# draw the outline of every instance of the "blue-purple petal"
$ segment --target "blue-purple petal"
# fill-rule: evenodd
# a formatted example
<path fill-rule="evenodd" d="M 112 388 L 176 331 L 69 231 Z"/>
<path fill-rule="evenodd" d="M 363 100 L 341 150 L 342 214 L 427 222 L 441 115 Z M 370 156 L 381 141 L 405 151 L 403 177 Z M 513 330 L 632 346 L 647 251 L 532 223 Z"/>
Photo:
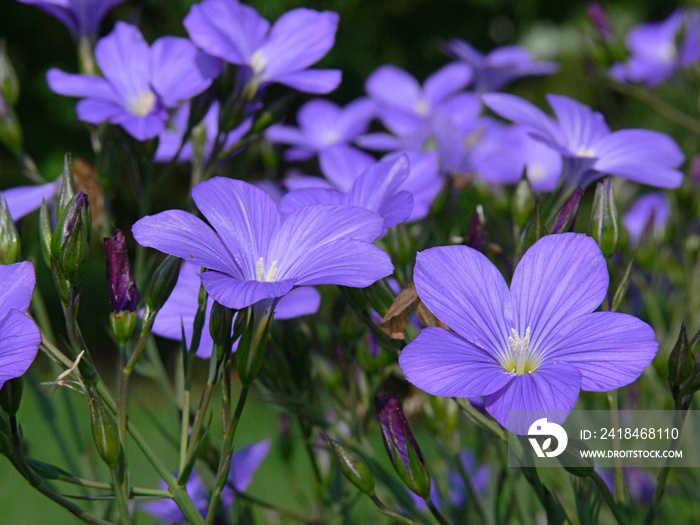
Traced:
<path fill-rule="evenodd" d="M 0 320 L 0 389 L 7 380 L 22 376 L 27 370 L 35 358 L 42 339 L 40 331 L 36 324 L 22 311 L 13 309 L 8 311 Z"/>
<path fill-rule="evenodd" d="M 6 265 L 0 265 L 0 318 L 4 316 L 6 312 L 14 309 L 25 312 L 29 307 L 36 280 L 33 263 L 27 261 Z"/>
<path fill-rule="evenodd" d="M 273 299 L 281 297 L 288 293 L 295 284 L 296 278 L 281 279 L 273 282 L 268 282 L 253 280 L 244 280 L 233 277 L 227 274 L 214 271 L 207 271 L 200 276 L 207 292 L 211 297 L 222 305 L 234 309 L 241 309 L 265 299 Z"/>

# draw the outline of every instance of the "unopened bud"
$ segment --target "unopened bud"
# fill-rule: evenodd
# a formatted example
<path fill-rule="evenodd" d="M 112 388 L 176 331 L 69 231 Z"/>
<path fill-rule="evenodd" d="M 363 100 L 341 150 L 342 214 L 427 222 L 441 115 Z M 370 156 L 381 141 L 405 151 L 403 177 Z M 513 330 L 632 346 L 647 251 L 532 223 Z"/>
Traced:
<path fill-rule="evenodd" d="M 397 473 L 407 487 L 416 494 L 424 498 L 430 498 L 430 476 L 421 451 L 411 431 L 400 404 L 400 400 L 395 395 L 375 397 L 376 406 L 383 437 L 387 451 Z"/>
<path fill-rule="evenodd" d="M 374 494 L 375 482 L 367 464 L 359 455 L 341 443 L 331 439 L 327 435 L 325 437 L 339 463 L 342 472 L 349 481 L 364 493 L 368 495 Z"/>
<path fill-rule="evenodd" d="M 118 312 L 111 312 L 109 318 L 111 328 L 119 345 L 125 346 L 136 328 L 138 316 L 136 312 L 125 310 Z"/>
<path fill-rule="evenodd" d="M 13 264 L 18 260 L 20 252 L 20 243 L 18 233 L 5 200 L 0 197 L 0 264 L 5 265 Z"/>
<path fill-rule="evenodd" d="M 22 129 L 14 109 L 6 100 L 4 94 L 0 91 L 0 140 L 13 154 L 17 154 L 22 150 L 23 144 L 23 136 Z"/>
<path fill-rule="evenodd" d="M 669 355 L 668 362 L 668 377 L 675 394 L 680 386 L 693 376 L 695 372 L 696 364 L 687 335 L 686 325 L 683 322 L 676 344 Z"/>
<path fill-rule="evenodd" d="M 7 54 L 5 40 L 0 40 L 0 92 L 9 106 L 14 106 L 18 101 L 20 87 L 17 75 L 11 63 Z"/>
<path fill-rule="evenodd" d="M 51 250 L 52 257 L 57 263 L 58 268 L 73 287 L 79 286 L 86 272 L 89 253 L 89 245 L 91 225 L 91 217 L 88 197 L 81 192 L 74 196 L 59 217 L 56 227 L 52 235 Z"/>
<path fill-rule="evenodd" d="M 485 221 L 483 209 L 482 205 L 478 205 L 476 210 L 471 219 L 469 227 L 469 235 L 466 245 L 481 252 L 486 245 L 484 225 Z"/>
<path fill-rule="evenodd" d="M 590 20 L 596 28 L 600 36 L 603 41 L 609 41 L 613 39 L 614 35 L 606 7 L 601 2 L 593 2 L 586 7 L 586 12 Z"/>
<path fill-rule="evenodd" d="M 5 412 L 10 416 L 14 416 L 19 408 L 23 392 L 23 381 L 22 377 L 17 377 L 6 381 L 0 390 L 0 405 Z"/>
<path fill-rule="evenodd" d="M 531 218 L 535 205 L 536 198 L 530 182 L 524 178 L 519 183 L 516 188 L 513 201 L 513 218 L 516 225 L 522 230 L 527 225 Z"/>
<path fill-rule="evenodd" d="M 171 294 L 178 280 L 182 259 L 174 256 L 167 256 L 156 269 L 151 281 L 146 297 L 146 301 L 148 312 L 154 312 L 160 309 L 165 303 Z"/>
<path fill-rule="evenodd" d="M 61 179 L 61 188 L 59 196 L 57 216 L 60 217 L 68 206 L 70 202 L 76 195 L 76 187 L 75 180 L 72 168 L 72 158 L 70 153 L 66 153 L 64 157 L 64 164 Z"/>
<path fill-rule="evenodd" d="M 227 347 L 230 342 L 234 312 L 229 308 L 222 306 L 219 302 L 214 302 L 211 309 L 209 324 L 209 331 L 214 343 L 218 347 Z"/>
<path fill-rule="evenodd" d="M 89 395 L 89 405 L 91 418 L 93 438 L 98 452 L 105 463 L 110 468 L 115 468 L 119 462 L 120 448 L 117 427 L 115 422 L 107 410 L 102 401 L 97 395 L 95 391 Z"/>
<path fill-rule="evenodd" d="M 113 238 L 104 238 L 107 278 L 110 294 L 111 311 L 115 313 L 127 311 L 132 312 L 136 311 L 140 297 L 131 268 L 125 238 L 121 230 L 116 230 Z"/>
<path fill-rule="evenodd" d="M 39 239 L 41 251 L 46 264 L 50 268 L 52 267 L 51 260 L 51 253 L 52 231 L 50 219 L 50 214 L 45 199 L 42 199 L 42 203 L 40 208 L 39 221 Z"/>
<path fill-rule="evenodd" d="M 237 368 L 241 383 L 245 386 L 249 386 L 258 374 L 265 355 L 265 349 L 270 327 L 274 314 L 275 303 L 268 301 L 262 301 L 239 312 L 238 316 L 245 316 L 245 326 L 243 330 L 236 354 Z"/>
<path fill-rule="evenodd" d="M 584 194 L 584 190 L 580 188 L 577 188 L 562 207 L 550 224 L 549 230 L 551 234 L 562 233 L 572 231 L 576 220 L 582 198 Z"/>
<path fill-rule="evenodd" d="M 591 216 L 591 234 L 595 239 L 606 257 L 607 258 L 611 257 L 617 248 L 619 237 L 619 218 L 610 176 L 597 184 Z"/>

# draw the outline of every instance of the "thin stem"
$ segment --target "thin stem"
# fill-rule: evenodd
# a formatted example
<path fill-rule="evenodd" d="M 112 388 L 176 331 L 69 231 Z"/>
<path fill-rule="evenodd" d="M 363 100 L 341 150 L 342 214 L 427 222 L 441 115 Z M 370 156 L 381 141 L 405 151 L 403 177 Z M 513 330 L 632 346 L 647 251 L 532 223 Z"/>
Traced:
<path fill-rule="evenodd" d="M 469 418 L 501 441 L 507 441 L 507 436 L 506 431 L 496 422 L 490 419 L 479 411 L 465 398 L 453 398 L 458 405 L 466 414 Z"/>
<path fill-rule="evenodd" d="M 375 493 L 370 495 L 371 499 L 378 508 L 382 514 L 386 515 L 390 517 L 396 522 L 405 524 L 410 525 L 416 525 L 416 523 L 408 518 L 396 513 L 389 508 Z"/>
<path fill-rule="evenodd" d="M 116 498 L 118 511 L 123 525 L 131 525 L 131 517 L 129 511 L 127 502 L 128 496 L 125 496 L 124 490 L 124 486 L 120 479 L 119 466 L 111 469 L 113 484 L 113 490 Z"/>
<path fill-rule="evenodd" d="M 322 524 L 323 521 L 313 519 L 288 509 L 283 508 L 247 494 L 243 492 L 235 491 L 236 497 L 261 507 L 289 517 L 295 520 L 310 524 Z"/>
<path fill-rule="evenodd" d="M 428 496 L 425 500 L 428 507 L 431 512 L 438 522 L 442 525 L 451 525 L 449 521 L 446 519 L 435 505 L 432 500 Z"/>
<path fill-rule="evenodd" d="M 233 442 L 237 426 L 249 392 L 249 385 L 244 385 L 241 389 L 233 417 L 224 437 L 216 481 L 210 500 L 208 512 L 206 518 L 206 524 L 211 525 L 214 520 L 221 494 L 226 483 L 230 468 L 233 451 Z"/>
<path fill-rule="evenodd" d="M 590 478 L 596 486 L 601 496 L 610 509 L 617 522 L 621 525 L 627 524 L 627 518 L 624 516 L 605 482 L 598 473 L 594 471 Z"/>
<path fill-rule="evenodd" d="M 188 440 L 188 433 L 190 417 L 190 401 L 191 393 L 189 389 L 184 391 L 183 404 L 181 414 L 181 424 L 180 447 L 179 467 L 178 472 L 182 472 L 185 466 L 187 460 Z"/>
<path fill-rule="evenodd" d="M 191 438 L 187 450 L 187 457 L 189 458 L 193 453 L 196 440 L 196 436 L 198 436 L 202 426 L 206 412 L 212 396 L 214 385 L 212 382 L 208 382 L 203 393 L 199 409 L 196 415 L 195 420 L 190 433 Z"/>
<path fill-rule="evenodd" d="M 615 499 L 619 505 L 627 506 L 627 493 L 621 459 L 618 454 L 621 449 L 619 436 L 613 432 L 612 441 L 612 445 L 613 449 L 616 453 L 613 459 L 615 495 Z M 611 428 L 619 428 L 619 417 L 617 391 L 608 391 L 607 396 L 610 412 L 610 420 Z"/>

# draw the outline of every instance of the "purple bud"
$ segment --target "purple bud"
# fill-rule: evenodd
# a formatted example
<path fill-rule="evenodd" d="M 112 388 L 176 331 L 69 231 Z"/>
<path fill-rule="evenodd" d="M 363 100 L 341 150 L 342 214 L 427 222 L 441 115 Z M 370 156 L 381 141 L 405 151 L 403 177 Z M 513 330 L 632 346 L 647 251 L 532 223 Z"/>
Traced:
<path fill-rule="evenodd" d="M 485 241 L 484 218 L 483 209 L 480 204 L 475 212 L 472 216 L 469 228 L 469 237 L 466 244 L 470 247 L 477 250 L 482 251 L 486 243 Z"/>
<path fill-rule="evenodd" d="M 587 6 L 586 11 L 587 15 L 598 31 L 602 39 L 605 41 L 611 40 L 614 35 L 607 10 L 605 6 L 599 2 L 593 2 Z"/>
<path fill-rule="evenodd" d="M 376 407 L 384 440 L 388 453 L 395 468 L 402 480 L 411 491 L 424 498 L 428 498 L 430 494 L 430 477 L 421 451 L 409 427 L 398 397 L 392 395 L 375 397 Z"/>
<path fill-rule="evenodd" d="M 110 291 L 111 312 L 136 311 L 140 297 L 131 268 L 128 256 L 128 252 L 124 235 L 120 230 L 116 230 L 115 235 L 111 238 L 105 238 L 104 243 L 106 256 L 107 278 Z"/>
<path fill-rule="evenodd" d="M 557 216 L 552 227 L 550 229 L 550 233 L 553 234 L 562 233 L 572 231 L 574 226 L 579 209 L 580 203 L 584 194 L 584 190 L 580 188 L 577 188 L 562 207 Z"/>
<path fill-rule="evenodd" d="M 700 184 L 700 155 L 696 155 L 691 162 L 690 169 L 690 174 L 692 179 L 696 184 Z"/>

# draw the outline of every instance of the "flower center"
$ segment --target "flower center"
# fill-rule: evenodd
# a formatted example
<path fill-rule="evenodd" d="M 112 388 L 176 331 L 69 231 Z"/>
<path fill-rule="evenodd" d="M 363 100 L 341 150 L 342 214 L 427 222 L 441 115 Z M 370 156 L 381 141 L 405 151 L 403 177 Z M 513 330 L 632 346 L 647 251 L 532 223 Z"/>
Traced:
<path fill-rule="evenodd" d="M 430 111 L 430 105 L 426 100 L 422 99 L 415 103 L 414 107 L 414 111 L 420 116 L 424 117 L 428 115 Z"/>
<path fill-rule="evenodd" d="M 582 157 L 591 158 L 595 158 L 596 155 L 593 149 L 589 147 L 581 146 L 577 151 L 577 156 Z"/>
<path fill-rule="evenodd" d="M 531 328 L 527 327 L 525 334 L 522 338 L 515 328 L 511 329 L 513 335 L 509 337 L 509 341 L 511 348 L 511 352 L 502 364 L 506 370 L 521 375 L 535 371 L 540 363 L 536 356 L 532 352 L 530 348 L 531 334 Z"/>
<path fill-rule="evenodd" d="M 131 113 L 140 116 L 145 116 L 151 112 L 156 102 L 156 96 L 151 90 L 145 90 L 140 92 L 137 96 L 129 100 L 127 104 L 127 110 Z"/>
<path fill-rule="evenodd" d="M 527 167 L 527 171 L 528 177 L 533 181 L 537 182 L 543 180 L 547 177 L 547 171 L 544 165 L 540 164 L 533 164 Z"/>
<path fill-rule="evenodd" d="M 250 66 L 252 69 L 255 76 L 259 76 L 263 71 L 267 63 L 267 60 L 262 53 L 261 50 L 256 50 L 251 57 Z"/>
<path fill-rule="evenodd" d="M 264 258 L 260 257 L 256 264 L 256 279 L 261 282 L 274 282 L 275 280 L 277 269 L 277 261 L 273 261 L 269 269 L 265 273 L 265 265 Z"/>

